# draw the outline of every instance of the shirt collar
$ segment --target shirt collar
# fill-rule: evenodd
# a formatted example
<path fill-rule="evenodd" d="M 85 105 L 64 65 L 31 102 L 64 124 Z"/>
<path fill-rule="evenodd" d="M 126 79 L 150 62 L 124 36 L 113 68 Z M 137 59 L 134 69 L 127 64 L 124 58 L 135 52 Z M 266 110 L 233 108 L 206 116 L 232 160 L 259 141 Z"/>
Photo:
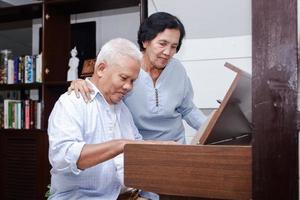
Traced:
<path fill-rule="evenodd" d="M 101 95 L 104 100 L 105 100 L 104 96 L 102 94 L 99 90 L 94 84 L 95 83 L 92 83 L 88 77 L 84 80 L 88 82 L 91 87 L 91 89 L 95 92 L 91 93 L 90 94 L 91 100 L 92 102 L 99 92 L 100 97 Z"/>

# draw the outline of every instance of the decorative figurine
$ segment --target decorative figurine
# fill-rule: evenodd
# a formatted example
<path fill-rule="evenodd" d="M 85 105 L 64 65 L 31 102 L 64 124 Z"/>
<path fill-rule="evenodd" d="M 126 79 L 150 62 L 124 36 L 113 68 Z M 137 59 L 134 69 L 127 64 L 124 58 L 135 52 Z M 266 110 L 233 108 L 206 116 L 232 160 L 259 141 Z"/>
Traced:
<path fill-rule="evenodd" d="M 68 64 L 70 68 L 69 68 L 67 76 L 67 81 L 71 81 L 77 79 L 78 77 L 78 72 L 79 58 L 76 57 L 77 53 L 76 46 L 71 50 L 71 58 L 69 60 L 69 64 Z"/>

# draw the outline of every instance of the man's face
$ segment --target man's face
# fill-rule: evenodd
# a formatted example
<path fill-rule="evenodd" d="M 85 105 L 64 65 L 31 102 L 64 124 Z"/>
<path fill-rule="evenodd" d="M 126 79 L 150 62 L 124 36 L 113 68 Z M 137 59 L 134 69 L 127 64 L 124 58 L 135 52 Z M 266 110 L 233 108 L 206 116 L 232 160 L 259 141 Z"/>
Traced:
<path fill-rule="evenodd" d="M 156 68 L 163 69 L 176 52 L 176 49 L 178 45 L 180 36 L 180 31 L 177 29 L 165 29 L 164 31 L 158 34 L 155 38 L 150 41 L 147 41 L 143 43 L 145 49 L 144 54 L 144 59 L 148 59 L 148 62 L 150 62 L 152 66 Z"/>
<path fill-rule="evenodd" d="M 140 68 L 140 63 L 134 59 L 131 58 L 126 56 L 121 56 L 117 63 L 119 63 L 112 66 L 105 67 L 105 68 L 102 73 L 101 82 L 102 86 L 100 86 L 102 92 L 106 100 L 109 104 L 115 104 L 119 102 L 132 88 L 133 84 L 133 82 L 138 76 Z"/>

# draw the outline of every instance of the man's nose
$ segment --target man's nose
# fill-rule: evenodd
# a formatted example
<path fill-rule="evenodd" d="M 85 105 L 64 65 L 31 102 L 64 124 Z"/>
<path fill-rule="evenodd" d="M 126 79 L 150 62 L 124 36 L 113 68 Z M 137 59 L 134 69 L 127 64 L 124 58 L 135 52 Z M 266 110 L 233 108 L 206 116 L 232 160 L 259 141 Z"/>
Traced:
<path fill-rule="evenodd" d="M 133 86 L 134 85 L 130 82 L 126 82 L 123 86 L 123 90 L 124 88 L 127 92 L 131 90 Z"/>

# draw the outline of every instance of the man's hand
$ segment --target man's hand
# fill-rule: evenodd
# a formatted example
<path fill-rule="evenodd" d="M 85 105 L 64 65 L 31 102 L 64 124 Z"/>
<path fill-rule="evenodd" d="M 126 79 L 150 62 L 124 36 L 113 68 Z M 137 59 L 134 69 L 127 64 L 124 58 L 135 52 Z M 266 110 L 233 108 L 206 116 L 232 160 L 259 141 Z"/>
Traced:
<path fill-rule="evenodd" d="M 180 143 L 173 141 L 165 141 L 151 140 L 140 140 L 142 141 L 137 141 L 138 144 L 161 144 L 176 145 L 180 145 Z"/>
<path fill-rule="evenodd" d="M 94 92 L 90 85 L 89 86 L 88 82 L 82 79 L 77 79 L 72 81 L 70 86 L 68 88 L 68 94 L 71 94 L 72 91 L 74 91 L 78 99 L 80 96 L 81 95 L 86 103 L 90 101 L 91 99 L 90 94 L 92 94 Z"/>

